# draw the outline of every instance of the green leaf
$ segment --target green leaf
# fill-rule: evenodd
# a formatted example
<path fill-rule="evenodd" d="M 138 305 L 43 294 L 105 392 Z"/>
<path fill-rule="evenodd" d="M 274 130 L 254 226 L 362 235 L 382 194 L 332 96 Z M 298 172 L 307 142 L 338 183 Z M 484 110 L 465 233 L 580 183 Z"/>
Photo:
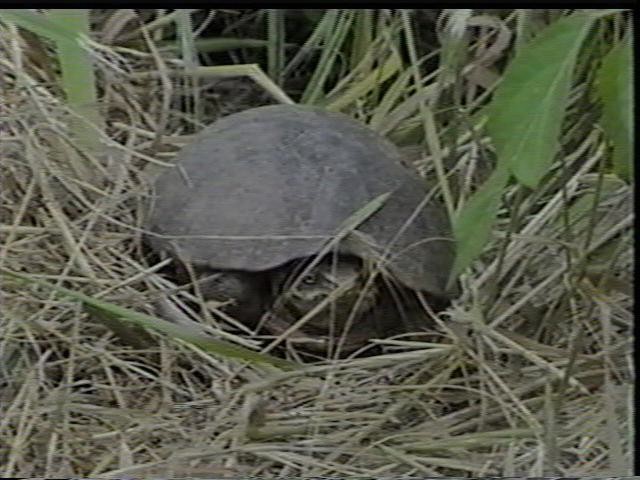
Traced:
<path fill-rule="evenodd" d="M 89 10 L 83 9 L 54 9 L 47 14 L 47 18 L 55 24 L 60 26 L 74 40 L 60 39 L 56 41 L 56 48 L 61 70 L 61 85 L 65 92 L 67 103 L 79 117 L 70 119 L 73 134 L 80 146 L 95 154 L 100 153 L 101 143 L 94 129 L 103 127 L 103 120 L 98 109 L 98 96 L 94 68 L 90 53 L 78 40 L 83 35 L 88 37 L 90 32 Z"/>
<path fill-rule="evenodd" d="M 502 82 L 496 90 L 492 104 L 489 109 L 488 131 L 495 147 L 499 163 L 505 163 L 521 184 L 535 188 L 550 166 L 557 151 L 560 133 L 571 85 L 571 79 L 580 47 L 595 19 L 590 15 L 575 14 L 559 20 L 544 30 L 518 53 L 507 69 Z"/>
<path fill-rule="evenodd" d="M 2 9 L 0 12 L 0 18 L 12 23 L 33 33 L 40 35 L 57 42 L 61 41 L 74 42 L 78 40 L 80 32 L 68 29 L 63 25 L 55 21 L 48 18 L 42 14 L 26 10 L 16 9 Z"/>
<path fill-rule="evenodd" d="M 632 113 L 633 99 L 632 56 L 631 35 L 627 34 L 624 40 L 612 49 L 604 58 L 598 75 L 599 93 L 602 99 L 603 107 L 601 126 L 613 145 L 613 163 L 615 173 L 625 180 L 630 180 L 633 174 L 633 120 Z"/>
<path fill-rule="evenodd" d="M 510 177 L 508 170 L 503 166 L 498 166 L 483 186 L 470 197 L 463 209 L 454 221 L 453 230 L 457 245 L 456 257 L 450 278 L 449 284 L 481 254 L 483 249 L 489 240 L 501 200 L 504 189 Z"/>

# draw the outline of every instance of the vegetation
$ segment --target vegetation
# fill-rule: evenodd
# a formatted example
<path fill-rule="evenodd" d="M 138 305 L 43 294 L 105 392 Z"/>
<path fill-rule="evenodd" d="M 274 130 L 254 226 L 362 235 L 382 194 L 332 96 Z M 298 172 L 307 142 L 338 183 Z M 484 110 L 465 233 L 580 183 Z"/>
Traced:
<path fill-rule="evenodd" d="M 0 146 L 1 150 L 0 265 L 3 311 L 0 317 L 0 473 L 4 476 L 354 476 L 622 476 L 630 474 L 631 428 L 632 228 L 633 146 L 630 12 L 615 10 L 131 10 L 0 10 Z M 198 129 L 223 115 L 261 104 L 299 102 L 349 114 L 396 142 L 448 208 L 459 247 L 454 274 L 464 293 L 428 327 L 423 340 L 401 338 L 380 341 L 386 353 L 302 365 L 298 358 L 283 360 L 259 350 L 270 343 L 157 274 L 169 261 L 149 265 L 140 243 L 151 178 Z"/>

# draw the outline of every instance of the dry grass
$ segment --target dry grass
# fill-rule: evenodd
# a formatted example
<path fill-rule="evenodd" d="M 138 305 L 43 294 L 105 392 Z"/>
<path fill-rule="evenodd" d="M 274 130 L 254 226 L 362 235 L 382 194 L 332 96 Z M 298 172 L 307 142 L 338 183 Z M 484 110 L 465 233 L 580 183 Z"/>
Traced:
<path fill-rule="evenodd" d="M 204 353 L 189 344 L 159 336 L 137 348 L 126 344 L 82 305 L 35 286 L 3 277 L 0 328 L 0 472 L 2 476 L 166 477 L 265 476 L 454 476 L 629 475 L 631 447 L 632 211 L 630 186 L 596 170 L 605 150 L 596 131 L 565 156 L 566 188 L 525 194 L 514 188 L 507 196 L 507 205 L 520 205 L 523 213 L 509 238 L 500 235 L 477 264 L 462 277 L 464 293 L 433 327 L 434 342 L 396 342 L 385 355 L 328 362 L 289 372 L 249 365 Z M 154 54 L 103 49 L 99 66 L 104 87 L 102 108 L 108 125 L 107 134 L 97 133 L 106 147 L 104 158 L 88 158 L 69 138 L 64 124 L 69 112 L 53 89 L 42 86 L 52 79 L 32 57 L 26 57 L 22 37 L 0 25 L 0 71 L 5 88 L 0 105 L 1 192 L 0 219 L 0 266 L 153 315 L 153 305 L 169 287 L 143 258 L 140 241 L 148 189 L 146 178 L 188 140 L 181 135 L 187 121 L 167 101 L 169 81 Z M 477 164 L 472 140 L 462 138 L 453 174 L 462 179 L 473 178 Z M 209 317 L 206 332 L 250 346 L 259 344 L 224 319 Z M 134 72 L 157 71 L 160 81 L 138 80 Z M 506 231 L 512 214 L 504 211 L 497 232 Z M 420 171 L 429 171 L 430 158 L 417 161 Z M 591 206 L 597 190 L 602 195 L 595 210 Z"/>

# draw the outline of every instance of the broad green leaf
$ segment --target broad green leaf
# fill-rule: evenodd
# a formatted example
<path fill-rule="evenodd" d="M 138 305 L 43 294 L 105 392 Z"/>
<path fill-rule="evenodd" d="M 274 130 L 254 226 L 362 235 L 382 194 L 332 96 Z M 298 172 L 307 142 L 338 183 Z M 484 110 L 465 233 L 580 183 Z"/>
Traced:
<path fill-rule="evenodd" d="M 12 23 L 33 33 L 40 35 L 57 42 L 61 41 L 76 42 L 80 32 L 69 29 L 59 23 L 48 18 L 45 15 L 27 10 L 15 9 L 2 9 L 0 12 L 0 18 Z"/>
<path fill-rule="evenodd" d="M 85 9 L 54 9 L 47 14 L 47 18 L 64 30 L 74 40 L 60 39 L 55 42 L 61 69 L 61 85 L 65 91 L 66 99 L 70 107 L 77 113 L 78 117 L 70 120 L 74 136 L 81 146 L 91 152 L 98 153 L 100 149 L 100 141 L 95 131 L 96 127 L 101 128 L 103 124 L 102 118 L 98 109 L 98 98 L 94 68 L 90 53 L 78 40 L 83 35 L 88 37 L 90 30 L 89 11 Z"/>
<path fill-rule="evenodd" d="M 603 105 L 602 119 L 601 126 L 613 145 L 613 161 L 615 173 L 625 180 L 630 180 L 633 174 L 633 119 L 632 115 L 633 99 L 633 87 L 631 35 L 628 34 L 624 40 L 610 51 L 604 58 L 598 75 L 599 91 Z"/>
<path fill-rule="evenodd" d="M 77 40 L 82 35 L 89 36 L 89 10 L 54 9 L 48 15 L 48 19 L 62 27 L 68 36 L 76 40 L 59 39 L 56 43 L 62 73 L 63 85 L 69 103 L 74 107 L 91 105 L 91 108 L 96 109 L 97 95 L 95 91 L 95 78 L 93 66 L 89 52 L 83 48 Z"/>
<path fill-rule="evenodd" d="M 490 238 L 491 232 L 501 200 L 504 189 L 510 177 L 508 170 L 503 166 L 498 166 L 482 187 L 473 194 L 455 220 L 453 228 L 457 246 L 456 257 L 450 278 L 449 285 L 465 269 L 469 266 L 474 259 L 479 256 Z"/>
<path fill-rule="evenodd" d="M 492 138 L 498 157 L 498 162 L 505 164 L 522 184 L 535 188 L 551 164 L 558 147 L 560 133 L 571 84 L 572 74 L 581 45 L 594 21 L 594 16 L 575 14 L 559 20 L 544 30 L 533 40 L 522 48 L 506 70 L 503 80 L 496 90 L 492 104 L 489 108 L 488 132 Z"/>

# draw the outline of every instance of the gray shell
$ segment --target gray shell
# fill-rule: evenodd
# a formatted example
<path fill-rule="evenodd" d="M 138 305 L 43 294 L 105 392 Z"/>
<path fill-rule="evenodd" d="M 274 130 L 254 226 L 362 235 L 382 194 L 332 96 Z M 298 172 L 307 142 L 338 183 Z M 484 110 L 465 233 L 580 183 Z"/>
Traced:
<path fill-rule="evenodd" d="M 424 181 L 401 164 L 402 155 L 396 147 L 376 133 L 346 116 L 308 107 L 279 105 L 255 108 L 225 117 L 205 129 L 176 156 L 177 167 L 162 172 L 155 184 L 155 197 L 147 227 L 152 234 L 149 238 L 152 248 L 209 268 L 256 271 L 269 270 L 293 259 L 314 255 L 335 235 L 344 221 L 381 194 L 392 192 L 384 205 L 357 227 L 380 253 L 393 241 L 387 267 L 397 279 L 410 288 L 446 297 L 445 287 L 452 264 L 454 249 L 449 223 L 443 206 L 430 200 L 408 225 L 404 225 L 427 196 Z M 366 257 L 368 249 L 341 245 L 340 250 Z M 393 239 L 403 227 L 402 234 Z"/>

